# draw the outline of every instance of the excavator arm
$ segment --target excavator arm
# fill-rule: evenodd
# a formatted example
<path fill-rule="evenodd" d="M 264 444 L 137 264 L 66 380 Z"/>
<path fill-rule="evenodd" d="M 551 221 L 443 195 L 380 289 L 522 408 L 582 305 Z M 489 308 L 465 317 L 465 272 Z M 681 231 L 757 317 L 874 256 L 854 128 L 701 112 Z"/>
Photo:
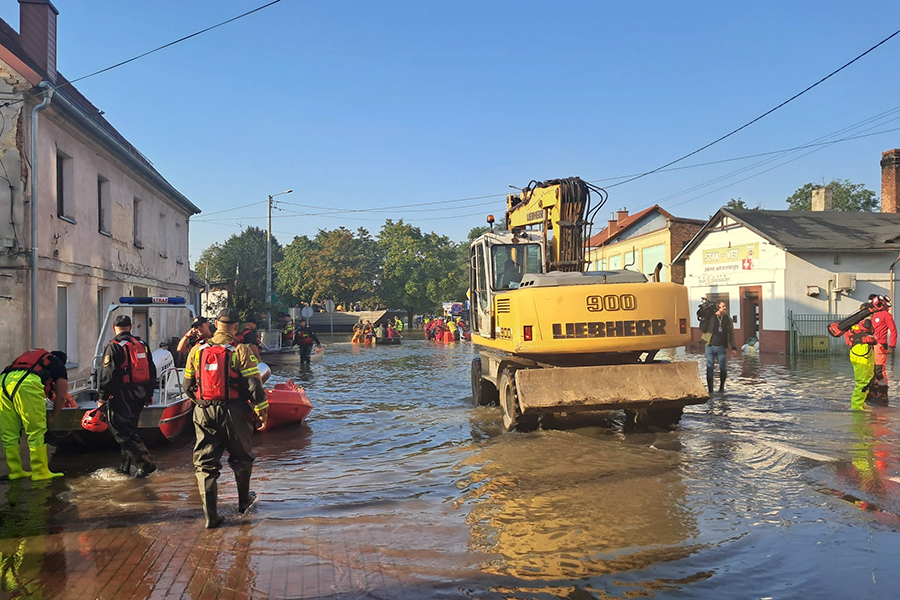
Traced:
<path fill-rule="evenodd" d="M 508 228 L 513 232 L 524 231 L 528 226 L 538 227 L 542 233 L 546 254 L 545 272 L 557 271 L 572 272 L 584 271 L 586 244 L 589 238 L 590 220 L 606 201 L 605 191 L 578 178 L 574 177 L 530 183 L 519 195 L 508 195 L 506 218 Z M 600 202 L 595 206 L 591 205 L 591 191 L 600 194 Z"/>

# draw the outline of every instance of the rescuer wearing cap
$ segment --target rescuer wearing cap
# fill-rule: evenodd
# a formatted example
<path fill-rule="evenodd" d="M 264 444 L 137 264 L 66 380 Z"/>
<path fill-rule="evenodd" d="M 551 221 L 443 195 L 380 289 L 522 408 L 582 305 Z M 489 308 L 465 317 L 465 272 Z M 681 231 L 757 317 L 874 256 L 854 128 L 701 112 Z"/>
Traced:
<path fill-rule="evenodd" d="M 44 439 L 48 425 L 63 407 L 67 393 L 67 355 L 62 351 L 49 352 L 40 348 L 24 353 L 0 374 L 0 435 L 10 473 L 8 479 L 13 480 L 29 477 L 33 480 L 42 480 L 64 475 L 49 471 L 47 449 Z M 30 451 L 31 471 L 24 471 L 19 449 L 19 440 L 22 429 L 26 434 Z M 46 412 L 45 396 L 54 400 L 53 414 L 48 418 Z"/>
<path fill-rule="evenodd" d="M 183 335 L 178 344 L 176 350 L 181 353 L 187 353 L 194 345 L 204 342 L 212 337 L 214 330 L 209 323 L 208 318 L 199 315 L 193 322 L 190 329 Z"/>
<path fill-rule="evenodd" d="M 144 341 L 131 334 L 132 322 L 128 315 L 120 315 L 115 318 L 113 328 L 116 335 L 109 343 L 105 349 L 98 374 L 98 402 L 106 407 L 109 426 L 121 450 L 121 462 L 118 471 L 130 476 L 132 465 L 136 467 L 136 477 L 145 477 L 157 469 L 146 446 L 138 433 L 138 423 L 141 411 L 145 405 L 152 403 L 154 389 L 157 382 L 157 372 L 150 349 Z"/>
<path fill-rule="evenodd" d="M 308 326 L 305 318 L 301 317 L 295 330 L 291 346 L 299 345 L 300 364 L 310 363 L 311 351 L 314 344 L 320 348 L 321 344 L 314 332 Z"/>
<path fill-rule="evenodd" d="M 250 317 L 245 320 L 243 329 L 234 336 L 237 343 L 247 344 L 257 360 L 257 363 L 260 359 L 260 353 L 257 329 L 258 325 L 255 317 Z"/>
<path fill-rule="evenodd" d="M 250 508 L 256 495 L 249 490 L 254 457 L 251 441 L 254 425 L 259 427 L 265 424 L 268 411 L 268 402 L 260 378 L 257 360 L 248 346 L 235 340 L 240 315 L 233 309 L 223 309 L 218 314 L 216 324 L 217 330 L 210 340 L 191 349 L 187 359 L 183 385 L 195 402 L 193 417 L 196 435 L 193 457 L 207 528 L 216 528 L 225 520 L 217 514 L 217 482 L 221 469 L 221 456 L 228 449 L 229 457 L 228 462 L 234 472 L 238 493 L 238 512 L 243 514 Z"/>

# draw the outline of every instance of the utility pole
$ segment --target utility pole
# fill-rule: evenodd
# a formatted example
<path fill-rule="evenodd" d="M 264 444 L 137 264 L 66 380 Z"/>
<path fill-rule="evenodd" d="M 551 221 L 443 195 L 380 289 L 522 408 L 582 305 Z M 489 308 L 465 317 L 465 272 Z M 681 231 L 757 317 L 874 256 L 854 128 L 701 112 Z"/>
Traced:
<path fill-rule="evenodd" d="M 271 330 L 272 326 L 271 312 L 272 298 L 272 217 L 273 199 L 275 196 L 292 193 L 292 189 L 268 196 L 268 217 L 267 240 L 267 271 L 266 298 L 267 330 Z"/>

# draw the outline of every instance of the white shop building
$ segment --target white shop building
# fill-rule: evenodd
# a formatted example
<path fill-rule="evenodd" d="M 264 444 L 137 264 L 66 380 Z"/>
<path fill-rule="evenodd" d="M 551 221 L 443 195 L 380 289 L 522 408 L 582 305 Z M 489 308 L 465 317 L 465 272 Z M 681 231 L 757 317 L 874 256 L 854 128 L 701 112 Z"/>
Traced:
<path fill-rule="evenodd" d="M 894 298 L 896 290 L 894 269 L 900 250 L 900 214 L 863 212 L 739 210 L 720 209 L 675 259 L 685 264 L 685 281 L 692 305 L 697 306 L 704 299 L 726 301 L 735 324 L 736 340 L 739 346 L 756 337 L 761 352 L 786 353 L 799 344 L 828 344 L 824 336 L 799 336 L 795 327 L 792 335 L 791 322 L 799 316 L 840 315 L 854 313 L 870 294 L 887 294 Z M 696 315 L 692 315 L 692 341 L 698 342 L 700 335 Z"/>

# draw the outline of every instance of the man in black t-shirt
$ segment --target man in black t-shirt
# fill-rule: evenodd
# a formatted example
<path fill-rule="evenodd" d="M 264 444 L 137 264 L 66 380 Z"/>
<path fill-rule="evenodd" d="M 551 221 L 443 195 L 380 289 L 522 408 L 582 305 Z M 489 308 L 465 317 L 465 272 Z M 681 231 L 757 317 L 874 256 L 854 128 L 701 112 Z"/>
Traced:
<path fill-rule="evenodd" d="M 705 349 L 707 364 L 707 381 L 709 393 L 713 393 L 714 369 L 715 362 L 719 363 L 720 381 L 719 392 L 724 392 L 724 387 L 727 375 L 727 346 L 732 347 L 733 355 L 737 357 L 737 350 L 732 319 L 727 315 L 727 302 L 720 301 L 716 305 L 717 309 L 714 315 L 704 321 L 702 332 L 706 334 L 711 334 L 711 338 Z"/>

